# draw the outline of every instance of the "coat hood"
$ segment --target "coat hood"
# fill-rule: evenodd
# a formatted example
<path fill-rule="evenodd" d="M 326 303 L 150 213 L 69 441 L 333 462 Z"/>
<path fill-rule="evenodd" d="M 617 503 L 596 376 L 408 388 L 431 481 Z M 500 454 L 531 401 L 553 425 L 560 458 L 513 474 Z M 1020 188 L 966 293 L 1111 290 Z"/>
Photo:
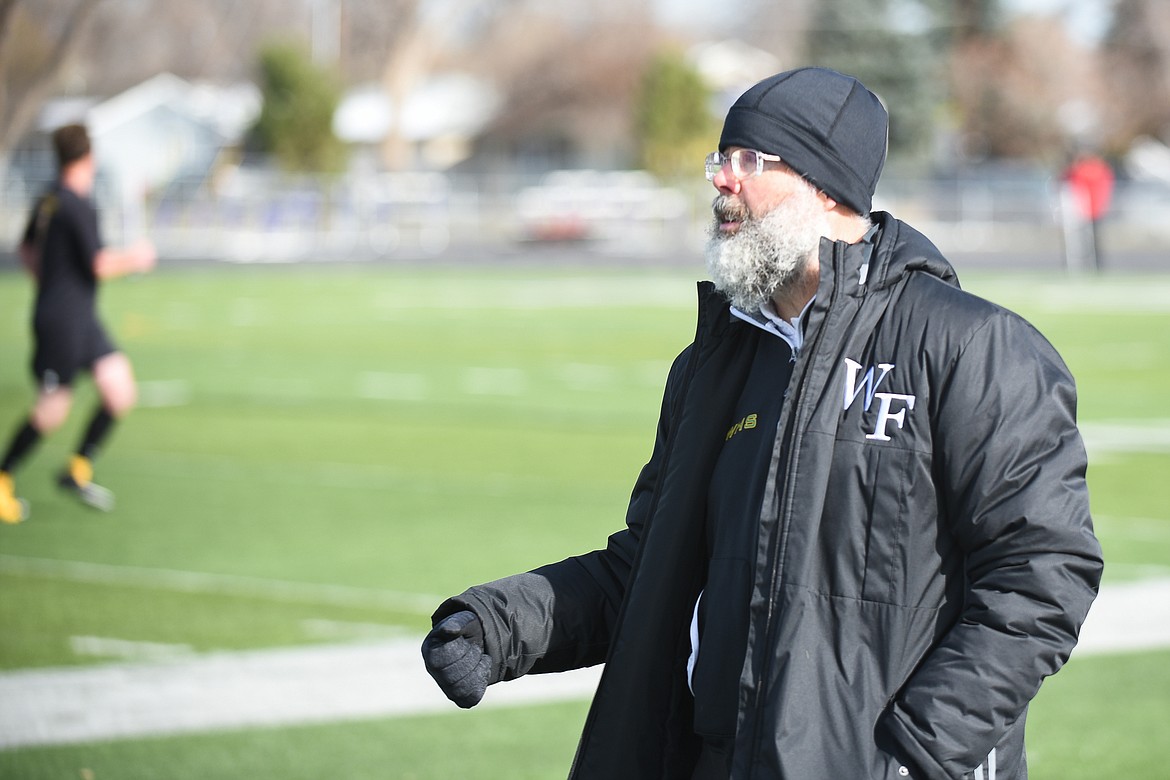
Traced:
<path fill-rule="evenodd" d="M 895 284 L 912 272 L 924 272 L 954 286 L 958 286 L 958 280 L 955 270 L 938 249 L 928 238 L 914 228 L 884 212 L 872 212 L 871 217 L 885 239 L 875 240 L 876 246 L 865 273 L 865 283 L 870 289 L 879 290 Z M 860 279 L 861 270 L 858 266 L 857 270 Z"/>

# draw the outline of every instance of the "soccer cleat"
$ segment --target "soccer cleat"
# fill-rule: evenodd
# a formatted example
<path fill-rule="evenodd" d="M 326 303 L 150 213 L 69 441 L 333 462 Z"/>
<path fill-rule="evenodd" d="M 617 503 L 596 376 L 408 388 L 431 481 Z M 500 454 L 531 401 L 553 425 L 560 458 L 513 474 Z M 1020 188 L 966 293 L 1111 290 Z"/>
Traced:
<path fill-rule="evenodd" d="M 29 507 L 26 501 L 15 496 L 13 480 L 8 473 L 0 472 L 0 522 L 8 524 L 18 524 L 29 517 Z"/>
<path fill-rule="evenodd" d="M 111 491 L 93 482 L 93 470 L 91 462 L 83 456 L 75 455 L 70 462 L 69 468 L 58 476 L 58 486 L 76 495 L 82 502 L 91 507 L 103 511 L 111 511 L 114 506 L 114 496 Z"/>

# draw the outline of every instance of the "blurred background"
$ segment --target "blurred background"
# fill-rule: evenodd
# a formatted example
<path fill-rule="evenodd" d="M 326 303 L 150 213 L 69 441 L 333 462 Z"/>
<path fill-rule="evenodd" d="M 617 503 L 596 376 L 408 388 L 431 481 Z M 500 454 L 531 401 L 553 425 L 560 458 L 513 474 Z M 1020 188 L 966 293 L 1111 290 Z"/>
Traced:
<path fill-rule="evenodd" d="M 1068 233 L 1060 174 L 1076 151 L 1093 151 L 1108 160 L 1119 180 L 1102 231 L 1103 251 L 1124 262 L 1160 267 L 1170 228 L 1162 216 L 1170 198 L 1170 6 L 1156 0 L 732 0 L 714 9 L 696 0 L 600 0 L 586 4 L 521 0 L 210 0 L 195 5 L 161 0 L 4 0 L 0 5 L 0 235 L 8 248 L 19 230 L 29 198 L 54 175 L 45 134 L 66 121 L 88 120 L 99 148 L 107 241 L 149 231 L 165 258 L 248 262 L 433 257 L 468 246 L 511 253 L 531 242 L 584 241 L 594 250 L 689 258 L 707 219 L 708 188 L 701 175 L 701 157 L 715 145 L 722 114 L 739 93 L 763 76 L 804 64 L 824 65 L 858 75 L 891 109 L 890 162 L 876 204 L 918 224 L 947 250 L 970 252 L 989 262 L 1005 249 L 1045 255 L 1044 262 L 1079 262 L 1061 251 Z"/>
<path fill-rule="evenodd" d="M 760 77 L 810 63 L 858 75 L 891 110 L 890 157 L 874 203 L 922 230 L 946 252 L 967 289 L 1024 314 L 1058 348 L 1076 378 L 1096 530 L 1106 552 L 1105 584 L 1071 663 L 1043 686 L 1029 713 L 1029 771 L 1034 780 L 1159 779 L 1166 777 L 1170 676 L 1170 273 L 1170 3 L 1163 0 L 348 0 L 0 0 L 0 436 L 10 436 L 32 402 L 29 329 L 34 287 L 13 254 L 33 199 L 56 175 L 47 134 L 64 122 L 88 122 L 100 171 L 95 200 L 108 244 L 149 237 L 161 253 L 157 271 L 101 287 L 102 318 L 135 364 L 141 402 L 97 459 L 97 480 L 118 493 L 117 510 L 99 515 L 57 490 L 54 477 L 80 436 L 95 394 L 83 381 L 71 422 L 40 445 L 15 477 L 32 517 L 0 528 L 0 778 L 19 780 L 451 780 L 541 780 L 567 774 L 596 674 L 537 676 L 493 687 L 480 707 L 462 712 L 446 702 L 423 670 L 417 647 L 437 603 L 469 586 L 601 546 L 622 521 L 632 482 L 649 453 L 670 361 L 689 342 L 712 191 L 702 172 L 729 104 Z M 1085 151 L 1106 161 L 1111 181 L 1094 258 L 1068 164 Z"/>

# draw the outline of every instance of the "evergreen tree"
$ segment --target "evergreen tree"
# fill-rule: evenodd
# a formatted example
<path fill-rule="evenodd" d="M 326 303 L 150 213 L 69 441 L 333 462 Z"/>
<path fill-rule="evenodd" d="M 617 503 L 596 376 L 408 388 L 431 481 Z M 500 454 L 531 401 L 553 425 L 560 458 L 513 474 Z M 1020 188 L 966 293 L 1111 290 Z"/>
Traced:
<path fill-rule="evenodd" d="M 692 176 L 701 171 L 704 154 L 714 150 L 718 142 L 718 125 L 710 109 L 710 92 L 698 72 L 676 51 L 664 51 L 655 56 L 643 78 L 637 106 L 636 129 L 640 146 L 640 162 L 645 169 L 661 177 Z"/>
<path fill-rule="evenodd" d="M 266 46 L 261 53 L 263 104 L 255 130 L 255 137 L 261 149 L 272 154 L 287 171 L 330 173 L 341 171 L 345 163 L 345 147 L 332 131 L 333 115 L 340 100 L 340 89 L 330 74 L 314 66 L 306 52 L 296 45 L 280 43 Z"/>
<path fill-rule="evenodd" d="M 820 0 L 815 4 L 806 46 L 808 64 L 824 66 L 857 77 L 881 98 L 890 112 L 890 156 L 917 157 L 928 152 L 936 118 L 946 94 L 941 52 L 942 45 L 940 17 L 947 5 L 943 0 Z"/>

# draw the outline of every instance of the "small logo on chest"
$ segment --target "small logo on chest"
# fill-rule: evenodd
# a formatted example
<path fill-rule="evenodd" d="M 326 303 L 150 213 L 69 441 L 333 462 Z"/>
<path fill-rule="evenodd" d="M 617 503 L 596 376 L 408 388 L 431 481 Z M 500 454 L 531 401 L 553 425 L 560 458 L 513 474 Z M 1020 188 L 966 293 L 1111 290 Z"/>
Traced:
<path fill-rule="evenodd" d="M 758 424 L 758 415 L 754 413 L 746 416 L 732 426 L 727 433 L 725 440 L 729 440 L 734 436 L 742 431 L 756 428 Z"/>
<path fill-rule="evenodd" d="M 901 430 L 904 426 L 906 413 L 914 409 L 916 399 L 915 395 L 879 392 L 880 385 L 895 368 L 894 364 L 880 363 L 863 371 L 864 367 L 856 361 L 845 358 L 846 374 L 844 388 L 843 408 L 847 412 L 864 392 L 864 411 L 869 414 L 875 398 L 878 402 L 876 420 L 872 433 L 866 434 L 866 439 L 881 441 L 891 441 L 887 426 L 892 422 Z"/>

